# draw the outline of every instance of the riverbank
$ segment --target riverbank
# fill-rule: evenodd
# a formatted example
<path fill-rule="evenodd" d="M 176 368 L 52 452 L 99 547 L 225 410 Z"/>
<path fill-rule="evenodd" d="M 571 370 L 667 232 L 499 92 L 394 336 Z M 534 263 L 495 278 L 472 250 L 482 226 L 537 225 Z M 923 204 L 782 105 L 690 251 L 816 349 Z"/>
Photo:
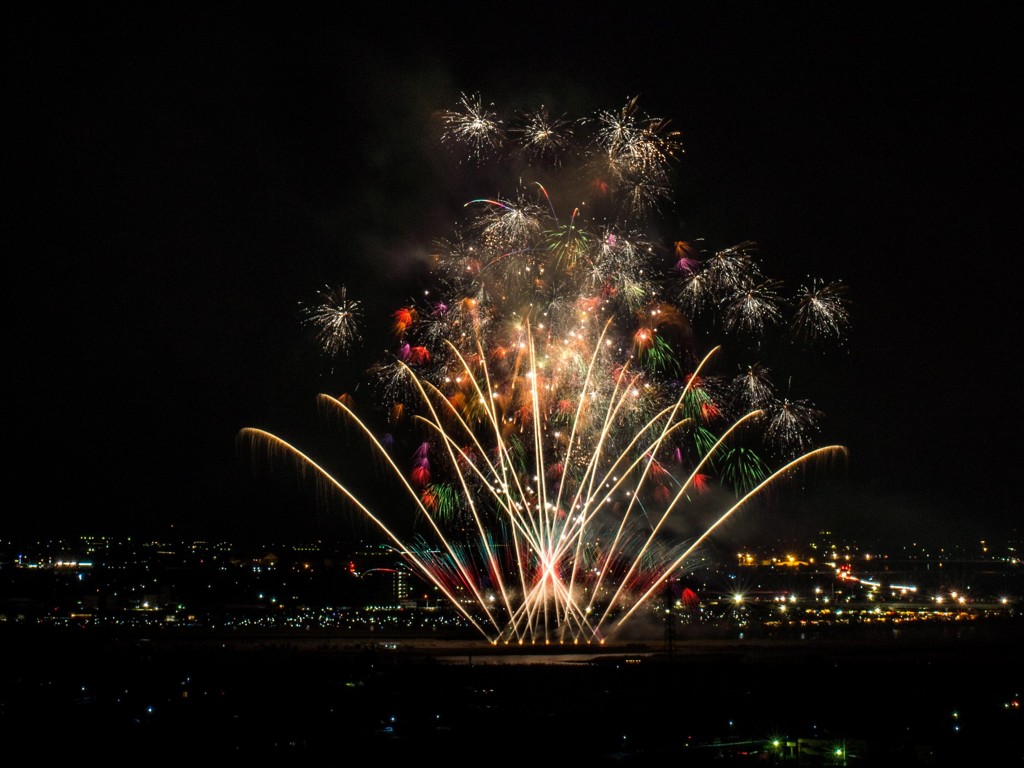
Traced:
<path fill-rule="evenodd" d="M 784 758 L 814 766 L 826 741 L 848 744 L 847 763 L 868 765 L 895 758 L 900 765 L 951 765 L 985 754 L 1018 761 L 1022 752 L 1013 737 L 1021 725 L 1021 628 L 1016 624 L 965 626 L 960 633 L 927 628 L 897 637 L 855 636 L 822 638 L 689 640 L 610 643 L 598 647 L 494 646 L 464 638 L 348 637 L 177 632 L 112 634 L 3 627 L 0 632 L 9 658 L 0 679 L 0 719 L 5 733 L 28 734 L 44 722 L 53 739 L 22 745 L 38 756 L 57 744 L 83 752 L 102 748 L 104 754 L 330 759 L 333 763 L 356 757 L 403 758 L 443 749 L 452 764 L 479 764 L 513 752 L 530 761 L 577 758 L 600 764 L 684 757 L 687 764 L 741 764 Z"/>

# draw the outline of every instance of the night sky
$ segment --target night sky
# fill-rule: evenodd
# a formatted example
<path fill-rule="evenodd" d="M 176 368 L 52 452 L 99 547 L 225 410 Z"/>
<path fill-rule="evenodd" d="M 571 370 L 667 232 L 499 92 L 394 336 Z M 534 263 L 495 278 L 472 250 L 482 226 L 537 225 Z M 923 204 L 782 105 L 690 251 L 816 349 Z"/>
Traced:
<path fill-rule="evenodd" d="M 12 231 L 7 260 L 9 498 L 0 533 L 178 533 L 184 536 L 335 536 L 358 528 L 283 472 L 255 472 L 234 441 L 241 427 L 261 426 L 366 475 L 355 448 L 318 423 L 314 395 L 351 390 L 362 369 L 385 352 L 388 314 L 425 284 L 422 254 L 433 239 L 450 234 L 467 197 L 496 195 L 500 189 L 465 190 L 437 143 L 432 114 L 454 106 L 461 92 L 478 92 L 501 107 L 544 105 L 575 116 L 618 107 L 637 93 L 644 112 L 671 120 L 685 148 L 662 232 L 724 244 L 756 240 L 769 272 L 796 285 L 807 274 L 848 283 L 854 323 L 846 346 L 803 358 L 799 389 L 825 412 L 823 438 L 849 447 L 849 462 L 767 516 L 754 514 L 750 536 L 827 527 L 879 542 L 999 540 L 1017 523 L 1019 477 L 1017 356 L 1019 352 L 1019 131 L 1010 132 L 1021 84 L 1012 61 L 1017 27 L 1000 5 L 960 12 L 872 4 L 675 4 L 685 10 L 556 11 L 552 5 L 432 6 L 348 18 L 280 10 L 279 14 L 76 10 L 70 15 L 37 15 L 8 29 L 8 186 Z M 344 284 L 365 304 L 366 347 L 332 373 L 311 343 L 297 308 L 326 284 Z"/>

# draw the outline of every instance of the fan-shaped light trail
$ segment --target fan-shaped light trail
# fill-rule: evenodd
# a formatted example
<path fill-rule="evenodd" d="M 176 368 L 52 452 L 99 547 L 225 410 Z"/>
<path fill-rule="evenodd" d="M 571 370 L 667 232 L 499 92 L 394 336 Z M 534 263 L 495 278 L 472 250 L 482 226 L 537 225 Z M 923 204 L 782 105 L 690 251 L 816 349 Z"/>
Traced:
<path fill-rule="evenodd" d="M 343 401 L 324 394 L 319 399 L 357 425 L 428 524 L 446 557 L 440 574 L 438 558 L 425 556 L 414 543 L 405 541 L 337 479 L 302 451 L 264 430 L 244 429 L 240 438 L 252 445 L 290 458 L 302 469 L 311 471 L 350 502 L 391 541 L 411 567 L 440 590 L 455 608 L 490 642 L 602 642 L 606 623 L 622 626 L 686 561 L 698 545 L 740 507 L 803 463 L 844 450 L 836 446 L 817 449 L 785 465 L 736 502 L 680 554 L 671 549 L 635 579 L 666 521 L 678 508 L 706 462 L 711 461 L 735 430 L 761 414 L 755 410 L 731 425 L 683 481 L 655 525 L 645 532 L 640 547 L 626 532 L 656 456 L 666 439 L 690 420 L 681 416 L 681 404 L 714 350 L 702 362 L 674 404 L 654 414 L 618 452 L 606 456 L 604 446 L 619 412 L 632 396 L 628 386 L 615 386 L 604 403 L 586 396 L 597 355 L 591 356 L 563 460 L 585 450 L 578 428 L 588 409 L 604 411 L 594 448 L 581 459 L 586 469 L 567 494 L 564 482 L 552 494 L 544 480 L 545 449 L 539 425 L 535 427 L 532 488 L 501 436 L 500 414 L 492 402 L 486 415 L 497 441 L 494 451 L 486 451 L 473 428 L 435 386 L 408 371 L 430 416 L 417 417 L 445 446 L 472 514 L 478 550 L 486 567 L 483 574 L 469 563 L 462 543 L 451 541 L 439 516 L 430 510 L 368 426 Z M 611 499 L 627 484 L 629 502 L 617 519 L 609 510 Z M 609 527 L 609 517 L 614 523 L 614 537 L 599 557 L 587 556 Z M 512 532 L 513 551 L 503 558 L 497 543 L 505 530 Z M 542 424 L 539 393 L 533 383 L 534 425 Z M 472 454 L 462 447 L 465 439 L 473 445 Z M 476 498 L 482 488 L 488 499 Z M 593 525 L 599 517 L 605 517 L 601 526 Z"/>

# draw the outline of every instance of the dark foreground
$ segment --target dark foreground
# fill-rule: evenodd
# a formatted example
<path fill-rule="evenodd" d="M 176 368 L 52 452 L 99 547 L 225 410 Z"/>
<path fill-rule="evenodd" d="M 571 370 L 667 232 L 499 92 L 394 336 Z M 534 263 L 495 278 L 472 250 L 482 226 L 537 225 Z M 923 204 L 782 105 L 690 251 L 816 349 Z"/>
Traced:
<path fill-rule="evenodd" d="M 930 627 L 896 637 L 864 635 L 820 639 L 677 641 L 670 654 L 662 642 L 594 648 L 491 648 L 479 642 L 293 635 L 106 635 L 98 632 L 9 627 L 1 631 L 6 660 L 0 680 L 0 725 L 7 755 L 51 759 L 95 757 L 103 761 L 221 758 L 388 765 L 408 757 L 454 765 L 544 765 L 565 761 L 645 765 L 668 759 L 681 765 L 902 765 L 1024 765 L 1022 628 L 1017 624 Z"/>

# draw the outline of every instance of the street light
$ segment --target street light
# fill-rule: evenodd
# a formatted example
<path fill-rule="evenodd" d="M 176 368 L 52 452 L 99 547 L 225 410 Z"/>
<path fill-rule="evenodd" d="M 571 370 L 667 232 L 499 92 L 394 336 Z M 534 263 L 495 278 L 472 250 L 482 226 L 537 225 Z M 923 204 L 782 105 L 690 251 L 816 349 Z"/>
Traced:
<path fill-rule="evenodd" d="M 837 745 L 833 751 L 835 765 L 846 765 L 846 757 L 845 742 L 841 745 Z"/>

